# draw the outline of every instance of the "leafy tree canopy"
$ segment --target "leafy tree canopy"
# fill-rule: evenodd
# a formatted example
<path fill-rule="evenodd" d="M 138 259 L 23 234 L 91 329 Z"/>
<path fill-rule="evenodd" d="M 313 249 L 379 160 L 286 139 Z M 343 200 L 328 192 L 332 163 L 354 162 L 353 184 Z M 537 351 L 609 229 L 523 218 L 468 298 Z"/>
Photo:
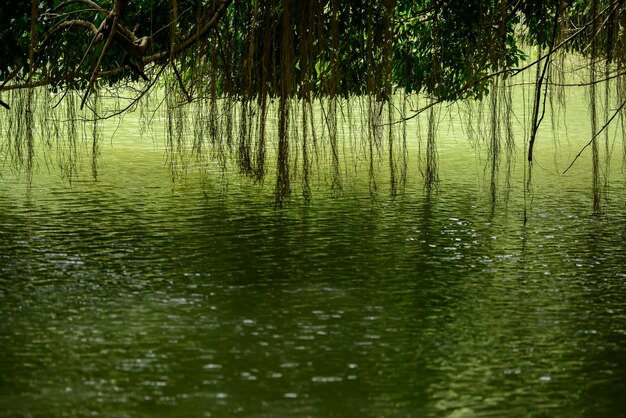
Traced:
<path fill-rule="evenodd" d="M 491 76 L 512 74 L 524 57 L 524 46 L 533 46 L 551 52 L 559 48 L 586 55 L 593 53 L 609 61 L 624 60 L 626 9 L 624 0 L 453 0 L 136 0 L 6 0 L 0 3 L 0 91 L 45 85 L 55 91 L 73 89 L 82 91 L 85 98 L 103 83 L 116 84 L 143 80 L 150 86 L 165 71 L 180 80 L 180 86 L 189 97 L 204 94 L 207 78 L 212 77 L 214 93 L 237 98 L 372 95 L 383 100 L 399 88 L 409 92 L 422 92 L 442 101 L 468 97 L 479 98 L 486 94 Z"/>

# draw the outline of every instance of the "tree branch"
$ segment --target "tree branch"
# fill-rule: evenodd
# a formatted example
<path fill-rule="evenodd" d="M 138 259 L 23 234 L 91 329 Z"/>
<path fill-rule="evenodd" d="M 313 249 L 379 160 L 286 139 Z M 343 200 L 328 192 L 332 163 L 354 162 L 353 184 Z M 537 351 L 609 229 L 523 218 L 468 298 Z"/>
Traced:
<path fill-rule="evenodd" d="M 205 22 L 202 26 L 185 40 L 175 45 L 175 47 L 167 51 L 162 51 L 143 58 L 144 64 L 150 63 L 161 60 L 167 57 L 176 55 L 190 47 L 197 42 L 210 30 L 215 27 L 222 15 L 233 0 L 215 0 L 211 9 L 206 14 L 204 19 L 200 20 Z"/>
<path fill-rule="evenodd" d="M 85 4 L 103 14 L 108 14 L 110 13 L 101 7 L 101 6 L 94 2 L 90 0 L 69 0 L 56 6 L 53 10 L 53 12 L 57 12 L 66 7 L 72 4 L 81 3 Z"/>
<path fill-rule="evenodd" d="M 69 20 L 59 23 L 58 28 L 65 28 L 70 29 L 75 26 L 79 27 L 83 27 L 89 29 L 93 33 L 97 35 L 98 33 L 98 28 L 92 23 L 84 20 L 79 19 Z M 57 28 L 54 28 L 49 31 L 49 33 L 53 32 Z"/>
<path fill-rule="evenodd" d="M 95 65 L 91 76 L 84 95 L 82 100 L 80 108 L 83 109 L 85 103 L 91 89 L 96 80 L 97 73 L 100 67 L 102 59 L 107 51 L 116 31 L 115 30 L 116 25 L 119 18 L 119 15 L 114 11 L 112 14 L 112 19 L 111 28 L 106 42 L 97 61 Z M 102 32 L 98 31 L 100 33 L 96 37 Z"/>
<path fill-rule="evenodd" d="M 599 131 L 595 133 L 588 143 L 584 145 L 577 155 L 576 155 L 572 161 L 564 171 L 562 174 L 566 174 L 571 168 L 580 156 L 581 156 L 585 149 L 592 145 L 596 138 L 606 129 L 622 110 L 626 105 L 626 101 L 623 101 L 621 105 L 617 109 L 611 117 L 606 122 Z"/>

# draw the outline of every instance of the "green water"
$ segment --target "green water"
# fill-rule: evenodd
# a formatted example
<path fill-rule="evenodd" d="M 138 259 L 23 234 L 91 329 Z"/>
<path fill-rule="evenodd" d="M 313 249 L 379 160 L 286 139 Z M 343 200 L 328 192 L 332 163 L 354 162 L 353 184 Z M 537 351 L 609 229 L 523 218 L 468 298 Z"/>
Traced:
<path fill-rule="evenodd" d="M 313 201 L 307 205 L 296 197 L 283 209 L 274 208 L 271 181 L 260 184 L 216 171 L 203 178 L 192 169 L 174 184 L 164 162 L 163 141 L 141 140 L 132 124 L 105 133 L 97 183 L 85 175 L 70 183 L 42 167 L 34 175 L 30 187 L 26 175 L 3 171 L 0 186 L 0 417 L 227 417 L 326 417 L 623 416 L 626 410 L 626 219 L 623 175 L 615 162 L 610 193 L 602 215 L 592 214 L 588 157 L 564 177 L 553 168 L 570 160 L 587 137 L 581 127 L 577 142 L 562 142 L 556 159 L 553 142 L 547 141 L 536 168 L 526 226 L 523 222 L 523 155 L 512 179 L 513 190 L 507 195 L 502 182 L 498 201 L 492 206 L 483 154 L 451 132 L 440 141 L 441 185 L 436 193 L 423 192 L 416 161 L 410 159 L 409 184 L 394 200 L 388 197 L 384 172 L 379 175 L 377 192 L 372 193 L 366 178 L 344 179 L 342 192 L 315 182 Z"/>

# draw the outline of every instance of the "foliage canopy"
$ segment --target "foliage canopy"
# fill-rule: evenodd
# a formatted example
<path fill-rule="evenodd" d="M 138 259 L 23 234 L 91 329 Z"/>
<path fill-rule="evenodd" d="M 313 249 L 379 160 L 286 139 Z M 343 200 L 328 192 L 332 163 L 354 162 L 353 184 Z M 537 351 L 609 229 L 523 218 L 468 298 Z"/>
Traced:
<path fill-rule="evenodd" d="M 596 53 L 609 61 L 624 60 L 626 9 L 622 0 L 549 0 L 477 0 L 473 1 L 409 0 L 140 0 L 31 0 L 8 0 L 0 5 L 0 75 L 3 90 L 45 84 L 54 89 L 90 89 L 104 82 L 113 84 L 131 80 L 151 80 L 161 74 L 160 66 L 169 65 L 177 73 L 188 93 L 198 92 L 211 71 L 218 79 L 218 94 L 240 97 L 259 96 L 357 95 L 372 94 L 383 100 L 399 88 L 409 92 L 424 92 L 438 99 L 453 100 L 465 97 L 483 97 L 493 74 L 511 74 L 520 63 L 524 44 L 545 48 L 559 46 L 584 55 L 592 53 L 592 43 L 597 44 Z M 283 79 L 287 71 L 289 82 L 286 86 Z"/>

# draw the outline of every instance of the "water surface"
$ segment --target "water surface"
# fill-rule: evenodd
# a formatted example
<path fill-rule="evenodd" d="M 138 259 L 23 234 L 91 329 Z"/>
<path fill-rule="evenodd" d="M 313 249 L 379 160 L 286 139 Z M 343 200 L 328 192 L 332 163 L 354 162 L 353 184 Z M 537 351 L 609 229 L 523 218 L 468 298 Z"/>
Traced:
<path fill-rule="evenodd" d="M 483 163 L 472 146 L 453 137 L 441 146 L 442 180 L 439 190 L 429 193 L 423 190 L 415 167 L 409 185 L 396 199 L 388 196 L 383 175 L 374 196 L 365 181 L 347 182 L 343 192 L 319 185 L 309 205 L 298 199 L 280 210 L 273 205 L 271 181 L 259 185 L 231 174 L 202 177 L 193 172 L 173 183 L 164 162 L 162 146 L 121 130 L 112 144 L 103 144 L 98 182 L 85 175 L 72 182 L 39 169 L 30 182 L 27 175 L 5 172 L 0 181 L 0 416 L 117 417 L 163 416 L 329 417 L 620 416 L 626 411 L 626 248 L 626 212 L 623 202 L 623 177 L 615 167 L 610 199 L 601 215 L 593 214 L 585 163 L 567 177 L 559 175 L 544 161 L 536 168 L 532 200 L 524 203 L 522 171 L 512 178 L 516 190 L 492 203 Z M 579 150 L 568 145 L 563 161 Z M 523 222 L 524 207 L 528 208 L 528 223 Z"/>

